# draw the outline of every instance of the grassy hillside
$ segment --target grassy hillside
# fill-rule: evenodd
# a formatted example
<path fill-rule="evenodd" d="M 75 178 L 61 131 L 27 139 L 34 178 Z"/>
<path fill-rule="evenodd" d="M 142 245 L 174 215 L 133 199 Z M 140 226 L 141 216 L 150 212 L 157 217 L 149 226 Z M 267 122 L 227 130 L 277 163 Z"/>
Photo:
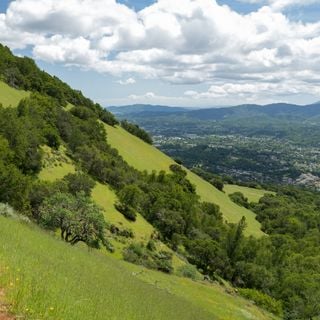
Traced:
<path fill-rule="evenodd" d="M 92 198 L 97 204 L 103 208 L 106 220 L 109 223 L 113 224 L 121 228 L 129 228 L 134 232 L 136 241 L 148 242 L 154 229 L 138 212 L 136 222 L 129 222 L 120 212 L 115 209 L 114 205 L 117 199 L 115 192 L 108 186 L 97 182 L 92 192 Z M 44 181 L 48 181 L 52 182 L 61 179 L 67 174 L 75 172 L 75 167 L 70 158 L 66 156 L 64 148 L 62 146 L 58 152 L 46 146 L 42 148 L 44 152 L 43 168 L 39 174 L 39 178 Z M 123 247 L 128 244 L 117 241 L 112 241 L 112 243 L 116 248 L 115 256 L 121 259 Z"/>
<path fill-rule="evenodd" d="M 75 168 L 70 158 L 66 156 L 64 147 L 62 147 L 58 150 L 54 150 L 47 146 L 43 146 L 42 149 L 44 153 L 43 164 L 43 168 L 38 176 L 41 180 L 53 182 L 53 181 L 61 179 L 66 175 L 70 173 L 75 173 Z"/>
<path fill-rule="evenodd" d="M 17 90 L 12 88 L 6 84 L 4 82 L 0 81 L 0 103 L 5 107 L 10 107 L 8 106 L 16 107 L 22 99 L 28 96 L 29 94 L 28 92 L 21 90 Z"/>
<path fill-rule="evenodd" d="M 108 136 L 108 142 L 119 151 L 120 155 L 132 166 L 139 170 L 157 171 L 162 170 L 169 171 L 169 166 L 175 162 L 172 159 L 164 154 L 159 150 L 152 146 L 145 143 L 136 137 L 130 134 L 121 128 L 105 125 Z M 225 217 L 230 222 L 238 222 L 242 216 L 246 217 L 248 225 L 246 232 L 251 235 L 260 236 L 264 233 L 260 230 L 260 225 L 258 221 L 256 221 L 254 213 L 233 203 L 225 193 L 221 192 L 214 187 L 212 185 L 188 170 L 188 177 L 192 183 L 196 185 L 198 194 L 200 195 L 203 201 L 213 202 L 219 205 L 221 210 Z"/>
<path fill-rule="evenodd" d="M 111 145 L 116 148 L 126 161 L 131 165 L 139 170 L 154 170 L 158 171 L 163 170 L 168 171 L 170 166 L 174 161 L 157 149 L 145 143 L 139 139 L 120 128 L 116 128 L 105 125 L 108 135 L 108 140 Z M 239 207 L 230 200 L 227 195 L 219 191 L 210 184 L 188 170 L 188 176 L 190 181 L 196 185 L 198 193 L 204 201 L 214 202 L 219 205 L 226 219 L 230 222 L 238 222 L 242 216 L 246 217 L 248 225 L 246 232 L 251 235 L 258 236 L 262 235 L 259 222 L 255 220 L 255 215 L 250 211 L 244 208 Z M 75 169 L 67 162 L 61 162 L 49 159 L 57 156 L 48 154 L 47 160 L 48 168 L 39 175 L 41 179 L 50 181 L 60 178 Z M 11 88 L 2 82 L 0 82 L 0 94 L 4 90 L 0 97 L 0 103 L 7 105 L 10 99 L 13 106 L 13 100 L 16 106 L 27 93 L 23 91 L 16 90 Z M 8 97 L 16 97 L 14 99 Z"/>
<path fill-rule="evenodd" d="M 244 194 L 245 197 L 247 197 L 249 202 L 255 202 L 255 203 L 259 202 L 260 198 L 261 198 L 266 194 L 273 194 L 273 192 L 268 191 L 260 189 L 251 188 L 242 186 L 234 185 L 225 185 L 224 188 L 224 190 L 228 195 L 236 192 L 240 192 Z"/>
<path fill-rule="evenodd" d="M 74 320 L 88 319 L 103 320 L 108 319 L 135 320 L 151 319 L 155 320 L 180 319 L 188 320 L 223 319 L 273 319 L 270 315 L 264 313 L 249 302 L 235 295 L 227 294 L 223 288 L 213 285 L 196 283 L 192 281 L 147 270 L 140 267 L 121 262 L 81 247 L 72 247 L 33 226 L 26 225 L 16 221 L 0 217 L 1 232 L 0 237 L 0 286 L 4 288 L 8 302 L 12 304 L 12 311 L 19 315 L 26 315 L 26 319 L 63 319 Z"/>

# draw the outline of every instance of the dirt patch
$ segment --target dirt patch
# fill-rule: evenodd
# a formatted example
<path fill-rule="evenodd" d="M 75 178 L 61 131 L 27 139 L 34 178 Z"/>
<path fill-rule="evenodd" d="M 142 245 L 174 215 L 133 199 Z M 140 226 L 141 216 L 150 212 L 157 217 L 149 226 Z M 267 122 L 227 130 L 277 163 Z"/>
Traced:
<path fill-rule="evenodd" d="M 9 315 L 8 310 L 8 305 L 4 303 L 4 292 L 1 288 L 0 291 L 0 320 L 14 320 L 15 318 L 13 316 Z"/>

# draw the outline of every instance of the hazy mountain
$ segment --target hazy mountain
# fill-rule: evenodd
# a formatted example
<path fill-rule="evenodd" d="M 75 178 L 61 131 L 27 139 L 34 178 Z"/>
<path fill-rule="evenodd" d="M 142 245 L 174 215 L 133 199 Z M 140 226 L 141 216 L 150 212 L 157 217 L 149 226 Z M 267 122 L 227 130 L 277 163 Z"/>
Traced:
<path fill-rule="evenodd" d="M 179 113 L 193 110 L 194 109 L 190 109 L 181 107 L 173 107 L 157 105 L 139 104 L 134 104 L 136 105 L 116 106 L 107 107 L 107 109 L 116 115 L 137 114 L 148 112 L 146 113 L 164 113 L 168 114 L 175 113 Z"/>
<path fill-rule="evenodd" d="M 188 118 L 202 120 L 220 120 L 230 118 L 248 118 L 265 116 L 273 118 L 294 119 L 307 119 L 320 115 L 320 103 L 303 106 L 293 104 L 279 103 L 272 104 L 266 105 L 247 104 L 229 107 L 198 109 L 165 106 L 143 105 L 131 105 L 120 107 L 110 107 L 107 109 L 119 116 L 138 117 L 148 118 L 154 116 L 173 116 L 171 115 L 182 116 Z"/>

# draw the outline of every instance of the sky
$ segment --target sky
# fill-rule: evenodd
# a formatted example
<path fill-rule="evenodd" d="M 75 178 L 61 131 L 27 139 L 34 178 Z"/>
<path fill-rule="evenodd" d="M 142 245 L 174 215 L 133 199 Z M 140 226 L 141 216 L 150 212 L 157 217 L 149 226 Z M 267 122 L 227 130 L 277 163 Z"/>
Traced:
<path fill-rule="evenodd" d="M 309 104 L 320 100 L 320 0 L 116 0 L 0 0 L 0 42 L 10 47 L 15 54 L 33 57 L 41 68 L 67 82 L 73 87 L 81 90 L 89 97 L 105 106 L 145 103 L 178 106 L 208 107 L 234 105 L 249 103 L 265 104 L 279 102 Z"/>

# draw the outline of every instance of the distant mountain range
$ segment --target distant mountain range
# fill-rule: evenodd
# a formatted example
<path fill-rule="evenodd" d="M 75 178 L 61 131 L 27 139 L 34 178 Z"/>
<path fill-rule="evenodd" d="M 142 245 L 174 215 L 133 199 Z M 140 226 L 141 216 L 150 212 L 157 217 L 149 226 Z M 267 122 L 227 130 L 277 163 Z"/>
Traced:
<path fill-rule="evenodd" d="M 191 109 L 180 107 L 172 107 L 159 105 L 137 104 L 133 105 L 121 106 L 117 106 L 107 107 L 107 109 L 116 115 L 137 114 L 148 112 L 146 113 L 177 113 L 190 111 L 195 109 Z"/>
<path fill-rule="evenodd" d="M 265 116 L 273 118 L 284 118 L 293 120 L 296 119 L 307 119 L 320 116 L 320 102 L 304 106 L 282 103 L 278 103 L 266 105 L 247 104 L 230 107 L 220 107 L 200 109 L 154 105 L 131 105 L 119 107 L 109 107 L 108 109 L 116 115 L 122 117 L 137 117 L 148 118 L 154 116 L 179 115 L 189 118 L 201 120 L 220 120 L 230 118 L 248 118 Z"/>

